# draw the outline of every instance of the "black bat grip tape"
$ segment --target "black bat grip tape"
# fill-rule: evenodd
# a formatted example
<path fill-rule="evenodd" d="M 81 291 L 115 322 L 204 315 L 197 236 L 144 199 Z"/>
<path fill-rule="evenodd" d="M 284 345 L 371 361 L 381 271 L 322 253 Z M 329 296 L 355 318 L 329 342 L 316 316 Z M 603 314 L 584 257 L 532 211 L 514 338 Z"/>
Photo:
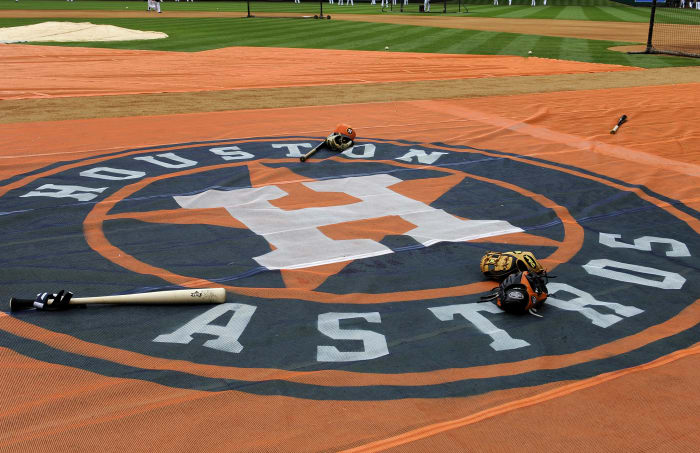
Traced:
<path fill-rule="evenodd" d="M 33 299 L 23 299 L 12 297 L 10 301 L 10 310 L 13 311 L 25 309 L 33 308 L 35 300 Z"/>

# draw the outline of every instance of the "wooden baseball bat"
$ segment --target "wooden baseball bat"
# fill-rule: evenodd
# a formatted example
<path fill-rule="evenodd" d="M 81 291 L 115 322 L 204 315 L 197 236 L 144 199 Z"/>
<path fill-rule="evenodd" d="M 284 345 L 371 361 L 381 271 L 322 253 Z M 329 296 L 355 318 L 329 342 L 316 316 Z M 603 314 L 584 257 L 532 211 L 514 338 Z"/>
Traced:
<path fill-rule="evenodd" d="M 226 292 L 224 288 L 203 288 L 199 289 L 190 289 L 162 291 L 121 295 L 87 297 L 71 298 L 66 305 L 107 304 L 192 304 L 201 303 L 205 304 L 214 303 L 221 303 L 225 302 Z M 34 307 L 43 308 L 37 305 L 36 300 L 13 298 L 10 301 L 10 311 L 25 309 Z M 53 300 L 49 298 L 46 304 L 46 309 L 50 309 Z"/>
<path fill-rule="evenodd" d="M 320 143 L 315 147 L 304 155 L 301 156 L 300 159 L 301 162 L 305 162 L 305 161 L 319 150 L 325 145 L 327 140 L 324 140 L 324 141 Z"/>
<path fill-rule="evenodd" d="M 625 123 L 627 120 L 627 115 L 625 114 L 623 114 L 618 121 L 618 122 L 613 128 L 610 132 L 610 134 L 615 134 L 621 125 Z"/>

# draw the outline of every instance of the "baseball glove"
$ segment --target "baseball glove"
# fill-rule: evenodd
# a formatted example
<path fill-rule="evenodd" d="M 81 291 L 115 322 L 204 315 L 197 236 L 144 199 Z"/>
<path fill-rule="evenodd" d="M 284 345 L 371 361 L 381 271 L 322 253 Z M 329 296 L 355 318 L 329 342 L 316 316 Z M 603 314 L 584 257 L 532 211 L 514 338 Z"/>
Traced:
<path fill-rule="evenodd" d="M 480 264 L 481 270 L 485 277 L 496 280 L 501 280 L 514 273 L 525 271 L 536 274 L 542 274 L 545 270 L 532 253 L 527 251 L 520 251 L 500 252 L 488 251 L 482 258 Z"/>
<path fill-rule="evenodd" d="M 511 274 L 497 287 L 489 294 L 481 297 L 481 301 L 492 301 L 503 310 L 507 312 L 520 314 L 528 312 L 536 316 L 541 317 L 542 316 L 536 313 L 548 297 L 548 291 L 546 287 L 547 279 L 546 273 L 536 274 L 525 271 Z"/>

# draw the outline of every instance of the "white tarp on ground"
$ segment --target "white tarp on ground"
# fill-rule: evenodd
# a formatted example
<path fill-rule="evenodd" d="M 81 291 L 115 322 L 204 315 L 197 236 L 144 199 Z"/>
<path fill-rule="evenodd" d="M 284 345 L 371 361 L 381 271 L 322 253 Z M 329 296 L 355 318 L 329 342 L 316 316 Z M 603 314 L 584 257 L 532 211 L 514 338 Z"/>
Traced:
<path fill-rule="evenodd" d="M 88 22 L 77 23 L 73 22 L 66 22 L 51 21 L 24 26 L 0 28 L 0 43 L 31 42 L 71 42 L 106 41 L 147 40 L 168 38 L 167 34 L 160 32 L 135 30 L 109 25 L 99 25 Z"/>

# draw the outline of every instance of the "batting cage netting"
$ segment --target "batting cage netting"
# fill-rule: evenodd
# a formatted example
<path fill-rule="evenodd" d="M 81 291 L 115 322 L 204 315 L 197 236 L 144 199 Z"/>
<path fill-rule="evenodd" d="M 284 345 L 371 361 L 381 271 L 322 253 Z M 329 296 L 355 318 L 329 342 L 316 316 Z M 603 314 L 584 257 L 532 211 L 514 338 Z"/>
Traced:
<path fill-rule="evenodd" d="M 337 13 L 358 13 L 363 14 L 379 12 L 383 14 L 398 14 L 398 13 L 435 15 L 444 14 L 471 14 L 487 7 L 491 8 L 497 6 L 511 6 L 520 9 L 533 6 L 546 7 L 580 6 L 617 7 L 624 8 L 629 7 L 632 0 L 617 1 L 607 0 L 276 0 L 250 0 L 242 2 L 247 9 L 249 15 L 282 14 L 287 14 L 291 17 L 307 17 L 326 18 Z M 518 12 L 514 10 L 512 17 L 526 17 L 528 13 L 524 11 Z M 554 18 L 560 11 L 553 9 L 549 18 Z M 505 10 L 504 14 L 509 15 Z"/>
<path fill-rule="evenodd" d="M 686 56 L 700 57 L 700 2 L 687 0 L 676 0 L 669 2 L 661 2 L 653 0 L 649 36 L 646 53 L 661 53 Z"/>

